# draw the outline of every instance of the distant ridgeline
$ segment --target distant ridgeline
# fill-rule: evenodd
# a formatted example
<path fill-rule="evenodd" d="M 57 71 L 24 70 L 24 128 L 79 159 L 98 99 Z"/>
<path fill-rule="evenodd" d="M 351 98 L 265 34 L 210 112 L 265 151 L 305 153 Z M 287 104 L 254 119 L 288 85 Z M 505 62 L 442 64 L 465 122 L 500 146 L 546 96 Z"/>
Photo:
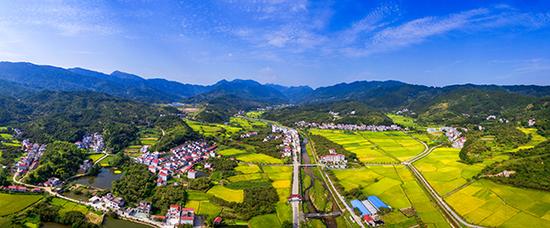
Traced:
<path fill-rule="evenodd" d="M 193 117 L 199 120 L 214 122 L 224 122 L 237 112 L 282 104 L 292 104 L 296 106 L 268 111 L 263 117 L 285 123 L 292 123 L 300 121 L 315 122 L 330 121 L 336 123 L 385 125 L 393 123 L 384 113 L 405 109 L 411 110 L 407 115 L 416 118 L 419 124 L 432 123 L 450 125 L 476 124 L 482 122 L 488 115 L 495 115 L 516 123 L 525 123 L 530 119 L 534 119 L 541 134 L 548 135 L 550 130 L 549 114 L 550 86 L 526 86 L 460 85 L 437 87 L 414 85 L 396 81 L 361 81 L 334 85 L 315 89 L 305 86 L 291 87 L 269 84 L 263 84 L 250 80 L 220 81 L 212 86 L 193 85 L 159 79 L 144 79 L 138 76 L 117 71 L 107 74 L 79 68 L 66 69 L 50 66 L 42 66 L 29 63 L 20 63 L 0 62 L 0 104 L 13 109 L 0 109 L 0 123 L 27 121 L 35 106 L 28 106 L 29 101 L 38 97 L 34 96 L 42 91 L 92 91 L 117 97 L 150 103 L 162 103 L 179 102 L 199 104 L 203 108 Z M 25 100 L 22 105 L 17 99 Z"/>

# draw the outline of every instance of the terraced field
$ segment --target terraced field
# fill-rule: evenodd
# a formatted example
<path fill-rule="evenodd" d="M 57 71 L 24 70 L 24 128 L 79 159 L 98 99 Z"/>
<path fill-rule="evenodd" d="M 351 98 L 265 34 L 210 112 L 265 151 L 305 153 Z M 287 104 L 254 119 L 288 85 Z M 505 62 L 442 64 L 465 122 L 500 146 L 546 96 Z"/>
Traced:
<path fill-rule="evenodd" d="M 161 132 L 156 132 L 158 131 L 152 129 L 148 129 L 141 132 L 140 133 L 139 144 L 129 146 L 124 150 L 125 154 L 131 157 L 137 157 L 141 154 L 140 150 L 143 146 L 147 145 L 151 148 L 157 143 L 161 134 Z"/>
<path fill-rule="evenodd" d="M 322 136 L 336 143 L 341 145 L 347 150 L 356 153 L 361 162 L 370 163 L 397 163 L 408 159 L 422 152 L 424 149 L 423 145 L 410 136 L 402 132 L 395 131 L 389 132 L 347 132 L 339 130 L 325 130 L 313 129 L 309 131 L 313 134 Z"/>

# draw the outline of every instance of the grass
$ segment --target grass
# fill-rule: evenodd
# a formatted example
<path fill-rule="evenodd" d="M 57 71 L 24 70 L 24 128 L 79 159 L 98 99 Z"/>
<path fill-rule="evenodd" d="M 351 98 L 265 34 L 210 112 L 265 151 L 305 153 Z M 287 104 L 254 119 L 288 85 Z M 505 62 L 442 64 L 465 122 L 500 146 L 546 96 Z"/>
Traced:
<path fill-rule="evenodd" d="M 276 214 L 268 214 L 266 215 L 262 215 L 254 217 L 249 221 L 249 227 L 253 228 L 256 227 L 260 228 L 269 227 L 279 227 L 282 225 L 281 224 Z"/>
<path fill-rule="evenodd" d="M 227 188 L 220 185 L 215 185 L 217 186 L 212 187 L 207 193 L 212 195 L 230 202 L 236 202 L 240 203 L 243 202 L 244 196 L 244 191 L 242 190 L 236 190 Z"/>
<path fill-rule="evenodd" d="M 0 193 L 0 216 L 4 216 L 18 212 L 28 207 L 33 204 L 42 199 L 42 195 L 34 195 L 14 194 L 10 194 Z"/>
<path fill-rule="evenodd" d="M 112 155 L 109 155 L 109 156 L 105 158 L 99 162 L 99 165 L 103 167 L 108 167 L 110 166 L 109 162 L 114 158 Z"/>

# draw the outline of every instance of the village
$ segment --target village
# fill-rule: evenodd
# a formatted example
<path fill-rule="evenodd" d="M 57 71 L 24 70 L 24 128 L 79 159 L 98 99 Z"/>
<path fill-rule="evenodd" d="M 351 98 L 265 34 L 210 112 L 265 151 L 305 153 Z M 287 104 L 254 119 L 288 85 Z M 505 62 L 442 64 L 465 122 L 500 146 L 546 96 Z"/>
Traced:
<path fill-rule="evenodd" d="M 157 176 L 157 186 L 162 186 L 166 185 L 169 179 L 173 177 L 180 177 L 186 174 L 189 179 L 193 179 L 197 177 L 198 172 L 193 169 L 194 165 L 206 160 L 211 157 L 216 157 L 215 148 L 216 150 L 216 145 L 212 145 L 203 140 L 197 141 L 187 142 L 170 150 L 169 152 L 146 152 L 137 158 L 136 161 L 147 166 L 149 171 Z M 212 169 L 211 164 L 205 162 L 204 167 L 206 169 Z"/>
<path fill-rule="evenodd" d="M 305 128 L 313 128 L 324 129 L 337 130 L 360 131 L 371 131 L 375 132 L 390 131 L 399 131 L 404 130 L 400 126 L 396 125 L 369 125 L 345 124 L 325 123 L 307 122 L 303 121 L 299 121 L 294 124 L 298 127 Z"/>

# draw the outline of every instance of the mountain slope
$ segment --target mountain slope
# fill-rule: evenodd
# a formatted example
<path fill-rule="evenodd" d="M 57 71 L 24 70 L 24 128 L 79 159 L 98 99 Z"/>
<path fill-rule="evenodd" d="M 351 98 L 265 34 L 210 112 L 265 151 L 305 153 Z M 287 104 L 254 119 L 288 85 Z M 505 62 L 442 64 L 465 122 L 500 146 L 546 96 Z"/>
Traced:
<path fill-rule="evenodd" d="M 116 71 L 110 75 L 81 68 L 75 68 L 67 69 L 50 66 L 44 66 L 27 63 L 22 63 L 0 62 L 0 80 L 8 81 L 18 85 L 36 90 L 69 91 L 92 91 L 106 93 L 115 96 L 151 102 L 166 102 L 177 101 L 206 91 L 208 87 L 202 86 L 185 84 L 159 79 L 144 79 L 138 76 L 122 72 Z"/>

